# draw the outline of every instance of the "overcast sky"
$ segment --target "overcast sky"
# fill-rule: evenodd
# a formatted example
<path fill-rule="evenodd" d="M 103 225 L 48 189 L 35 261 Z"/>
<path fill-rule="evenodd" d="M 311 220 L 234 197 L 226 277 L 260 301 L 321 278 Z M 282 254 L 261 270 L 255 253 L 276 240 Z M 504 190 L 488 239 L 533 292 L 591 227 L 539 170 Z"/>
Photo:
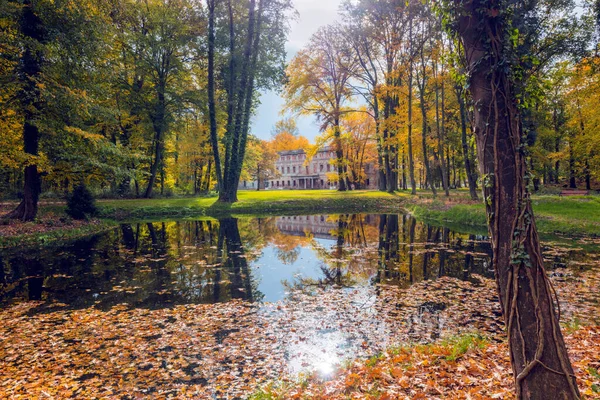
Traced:
<path fill-rule="evenodd" d="M 303 47 L 307 44 L 311 36 L 320 27 L 331 23 L 338 18 L 337 12 L 342 0 L 294 0 L 295 7 L 299 14 L 298 20 L 291 23 L 291 30 L 286 47 L 289 61 Z M 261 104 L 254 119 L 251 133 L 262 139 L 270 139 L 271 130 L 277 120 L 281 119 L 280 111 L 283 105 L 283 100 L 275 91 L 261 94 Z M 319 128 L 312 117 L 302 117 L 297 119 L 300 134 L 306 137 L 312 142 L 319 133 Z"/>

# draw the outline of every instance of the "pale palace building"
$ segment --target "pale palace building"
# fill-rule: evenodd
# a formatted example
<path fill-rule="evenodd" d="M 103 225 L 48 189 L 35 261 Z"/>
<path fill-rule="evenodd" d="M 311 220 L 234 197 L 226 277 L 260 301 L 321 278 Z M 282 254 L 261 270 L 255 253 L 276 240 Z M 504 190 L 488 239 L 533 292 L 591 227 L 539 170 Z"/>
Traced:
<path fill-rule="evenodd" d="M 271 179 L 265 184 L 270 189 L 337 189 L 337 181 L 332 181 L 327 177 L 336 172 L 335 167 L 336 152 L 330 147 L 325 147 L 319 151 L 305 166 L 307 156 L 304 150 L 285 151 L 279 153 L 279 157 L 276 163 L 277 177 Z M 377 173 L 372 163 L 365 165 L 365 185 L 367 189 L 371 189 L 376 188 Z"/>

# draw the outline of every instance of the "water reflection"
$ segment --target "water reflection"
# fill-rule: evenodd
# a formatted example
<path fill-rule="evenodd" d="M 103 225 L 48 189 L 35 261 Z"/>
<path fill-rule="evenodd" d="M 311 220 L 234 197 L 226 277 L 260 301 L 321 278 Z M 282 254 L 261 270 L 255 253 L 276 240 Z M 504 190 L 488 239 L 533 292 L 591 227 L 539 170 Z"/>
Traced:
<path fill-rule="evenodd" d="M 3 303 L 25 300 L 37 300 L 77 308 L 93 306 L 105 309 L 123 303 L 138 307 L 159 308 L 176 304 L 225 302 L 234 299 L 274 302 L 283 298 L 293 291 L 329 286 L 341 288 L 374 285 L 393 285 L 406 287 L 416 282 L 447 276 L 468 280 L 474 273 L 492 277 L 489 267 L 489 246 L 485 237 L 459 233 L 446 228 L 426 225 L 407 215 L 369 215 L 347 214 L 239 219 L 231 219 L 125 224 L 109 232 L 56 247 L 23 253 L 19 248 L 0 254 L 0 288 Z M 553 254 L 556 264 L 565 261 Z"/>

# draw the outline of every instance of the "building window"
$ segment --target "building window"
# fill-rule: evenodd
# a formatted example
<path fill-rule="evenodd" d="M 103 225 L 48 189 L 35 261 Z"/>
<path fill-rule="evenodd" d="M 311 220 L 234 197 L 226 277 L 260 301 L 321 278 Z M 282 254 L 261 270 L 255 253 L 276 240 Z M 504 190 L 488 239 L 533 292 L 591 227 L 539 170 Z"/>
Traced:
<path fill-rule="evenodd" d="M 296 187 L 296 180 L 293 181 L 293 186 Z"/>
<path fill-rule="evenodd" d="M 280 185 L 280 181 L 277 181 L 277 187 L 281 186 Z"/>
<path fill-rule="evenodd" d="M 287 184 L 288 188 L 290 186 L 290 182 L 288 179 Z"/>
<path fill-rule="evenodd" d="M 288 175 L 290 172 L 290 168 L 288 165 L 287 170 Z"/>
<path fill-rule="evenodd" d="M 309 168 L 310 167 L 306 166 L 306 174 L 310 173 L 309 172 Z"/>
<path fill-rule="evenodd" d="M 313 166 L 313 172 L 316 173 L 317 171 L 317 166 L 315 163 Z"/>
<path fill-rule="evenodd" d="M 369 186 L 370 184 L 370 179 L 367 178 L 366 181 L 366 185 Z"/>
<path fill-rule="evenodd" d="M 324 184 L 324 182 L 321 178 L 320 183 L 322 187 Z"/>
<path fill-rule="evenodd" d="M 323 172 L 324 168 L 323 164 L 320 164 L 319 168 L 320 172 Z"/>
<path fill-rule="evenodd" d="M 293 169 L 293 173 L 296 173 L 296 168 L 294 165 Z"/>
<path fill-rule="evenodd" d="M 330 172 L 331 165 L 329 164 L 327 164 L 327 172 Z"/>

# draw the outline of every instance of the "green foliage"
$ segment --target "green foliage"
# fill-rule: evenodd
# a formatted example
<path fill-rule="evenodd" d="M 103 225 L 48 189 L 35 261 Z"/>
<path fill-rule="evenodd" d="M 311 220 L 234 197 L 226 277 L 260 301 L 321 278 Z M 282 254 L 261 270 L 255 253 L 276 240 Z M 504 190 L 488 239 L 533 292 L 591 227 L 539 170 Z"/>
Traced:
<path fill-rule="evenodd" d="M 480 334 L 467 334 L 463 335 L 449 338 L 442 341 L 442 346 L 448 346 L 450 349 L 450 354 L 446 358 L 447 361 L 455 361 L 461 357 L 465 354 L 471 349 L 476 348 L 482 349 L 486 347 L 488 343 L 488 340 Z"/>
<path fill-rule="evenodd" d="M 87 219 L 97 214 L 98 210 L 97 209 L 95 200 L 91 192 L 84 184 L 77 185 L 67 199 L 67 204 L 66 213 L 74 219 Z"/>

